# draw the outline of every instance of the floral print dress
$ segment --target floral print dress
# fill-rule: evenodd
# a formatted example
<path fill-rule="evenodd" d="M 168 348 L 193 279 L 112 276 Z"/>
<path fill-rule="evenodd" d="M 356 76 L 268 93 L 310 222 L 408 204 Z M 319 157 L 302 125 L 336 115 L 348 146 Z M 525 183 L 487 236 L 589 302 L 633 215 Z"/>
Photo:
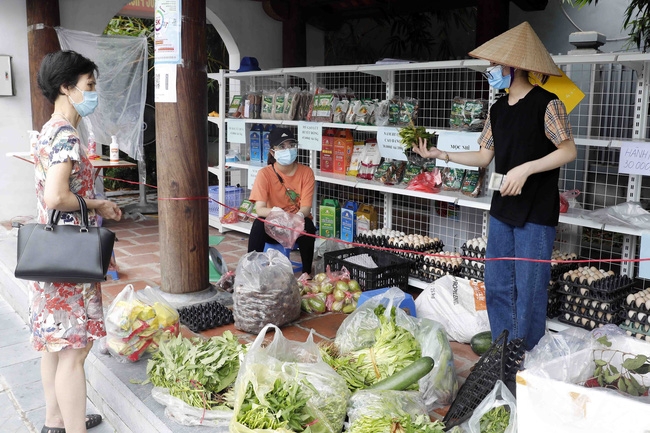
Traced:
<path fill-rule="evenodd" d="M 76 284 L 72 283 L 59 283 L 29 282 L 29 317 L 32 334 L 31 339 L 34 348 L 39 351 L 55 352 L 66 349 L 75 349 L 84 348 L 90 340 L 95 340 L 106 335 L 103 316 L 101 289 L 99 284 L 93 283 Z M 69 179 L 69 186 L 71 191 L 87 199 L 95 198 L 93 186 L 93 169 L 76 131 L 66 120 L 53 118 L 43 126 L 34 155 L 38 216 L 38 223 L 47 223 L 48 213 L 44 200 L 44 188 L 49 167 L 62 162 L 70 161 L 74 164 Z M 79 225 L 80 212 L 61 213 L 59 224 Z M 89 210 L 89 222 L 91 226 L 97 226 L 97 218 L 94 210 Z M 56 246 L 49 246 L 52 250 L 52 254 L 56 254 Z"/>

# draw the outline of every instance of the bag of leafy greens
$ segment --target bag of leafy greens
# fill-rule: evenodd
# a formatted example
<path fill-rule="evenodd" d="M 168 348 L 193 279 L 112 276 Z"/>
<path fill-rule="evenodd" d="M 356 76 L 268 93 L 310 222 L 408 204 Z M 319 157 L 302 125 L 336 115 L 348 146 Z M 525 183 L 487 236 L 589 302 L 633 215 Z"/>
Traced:
<path fill-rule="evenodd" d="M 240 433 L 303 432 L 308 428 L 310 433 L 341 433 L 346 413 L 346 407 L 350 394 L 344 379 L 322 360 L 318 346 L 314 343 L 312 332 L 304 343 L 290 340 L 285 338 L 278 327 L 268 324 L 261 331 L 249 349 L 241 365 L 235 384 L 235 394 L 234 413 L 230 426 L 230 433 Z M 266 331 L 274 328 L 273 340 L 263 348 Z"/>
<path fill-rule="evenodd" d="M 334 343 L 339 353 L 346 356 L 351 354 L 356 360 L 355 368 L 362 374 L 366 371 L 371 378 L 378 370 L 381 375 L 373 383 L 390 375 L 423 356 L 430 356 L 434 361 L 434 367 L 429 373 L 418 381 L 419 391 L 428 410 L 452 404 L 458 390 L 458 383 L 452 352 L 447 335 L 442 325 L 432 320 L 413 317 L 398 307 L 404 299 L 404 292 L 394 287 L 367 300 L 344 320 L 338 330 Z"/>

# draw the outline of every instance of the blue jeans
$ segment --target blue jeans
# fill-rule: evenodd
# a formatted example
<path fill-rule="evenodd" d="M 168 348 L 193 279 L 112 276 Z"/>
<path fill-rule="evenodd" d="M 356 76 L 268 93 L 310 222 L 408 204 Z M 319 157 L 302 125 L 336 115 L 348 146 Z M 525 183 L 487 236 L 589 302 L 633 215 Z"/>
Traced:
<path fill-rule="evenodd" d="M 547 290 L 550 280 L 550 262 L 541 263 L 521 260 L 486 260 L 485 270 L 486 302 L 492 335 L 495 340 L 505 328 L 508 332 L 508 339 L 523 338 L 527 350 L 531 350 L 545 333 L 547 304 Z M 486 258 L 494 258 L 509 257 L 550 260 L 556 232 L 556 227 L 527 223 L 522 227 L 517 227 L 506 224 L 490 216 L 489 235 L 487 245 Z"/>

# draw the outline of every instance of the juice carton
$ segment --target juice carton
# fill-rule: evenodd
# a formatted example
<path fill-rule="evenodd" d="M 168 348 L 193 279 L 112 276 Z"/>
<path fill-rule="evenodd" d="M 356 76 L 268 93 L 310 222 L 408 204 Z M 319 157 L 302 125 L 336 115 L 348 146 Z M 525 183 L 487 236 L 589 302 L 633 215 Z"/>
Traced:
<path fill-rule="evenodd" d="M 362 204 L 359 208 L 357 212 L 356 224 L 357 234 L 364 230 L 372 230 L 377 228 L 378 216 L 374 206 L 366 204 Z"/>
<path fill-rule="evenodd" d="M 263 128 L 261 124 L 257 124 L 252 126 L 249 132 L 250 158 L 251 161 L 258 163 L 262 161 L 262 138 Z"/>
<path fill-rule="evenodd" d="M 341 239 L 348 242 L 353 242 L 356 234 L 356 213 L 359 207 L 357 202 L 352 201 L 348 201 L 341 210 Z"/>
<path fill-rule="evenodd" d="M 354 144 L 352 133 L 349 129 L 345 129 L 337 133 L 334 139 L 333 150 L 333 157 L 334 165 L 333 172 L 339 174 L 345 175 L 351 161 Z"/>
<path fill-rule="evenodd" d="M 320 206 L 319 211 L 320 218 L 319 219 L 319 226 L 320 236 L 328 238 L 334 237 L 339 239 L 340 235 L 340 227 L 341 209 L 337 199 L 332 199 L 324 198 Z"/>
<path fill-rule="evenodd" d="M 261 161 L 263 165 L 266 165 L 268 161 L 268 155 L 270 147 L 269 142 L 268 136 L 270 131 L 275 128 L 275 125 L 267 125 L 263 127 L 262 136 L 262 146 Z"/>
<path fill-rule="evenodd" d="M 333 156 L 334 146 L 335 133 L 333 129 L 329 129 L 322 135 L 322 148 L 320 157 L 321 161 L 320 168 L 321 172 L 333 172 L 334 164 Z"/>

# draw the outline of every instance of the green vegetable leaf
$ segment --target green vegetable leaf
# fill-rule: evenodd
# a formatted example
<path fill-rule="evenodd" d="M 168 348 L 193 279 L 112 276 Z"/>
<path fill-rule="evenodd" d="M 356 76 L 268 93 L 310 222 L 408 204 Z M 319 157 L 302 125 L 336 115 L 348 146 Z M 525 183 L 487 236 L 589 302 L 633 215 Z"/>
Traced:
<path fill-rule="evenodd" d="M 628 358 L 624 360 L 622 364 L 623 368 L 630 370 L 635 370 L 639 368 L 645 364 L 648 359 L 648 357 L 644 355 L 640 354 L 638 355 L 637 355 L 633 358 Z"/>

